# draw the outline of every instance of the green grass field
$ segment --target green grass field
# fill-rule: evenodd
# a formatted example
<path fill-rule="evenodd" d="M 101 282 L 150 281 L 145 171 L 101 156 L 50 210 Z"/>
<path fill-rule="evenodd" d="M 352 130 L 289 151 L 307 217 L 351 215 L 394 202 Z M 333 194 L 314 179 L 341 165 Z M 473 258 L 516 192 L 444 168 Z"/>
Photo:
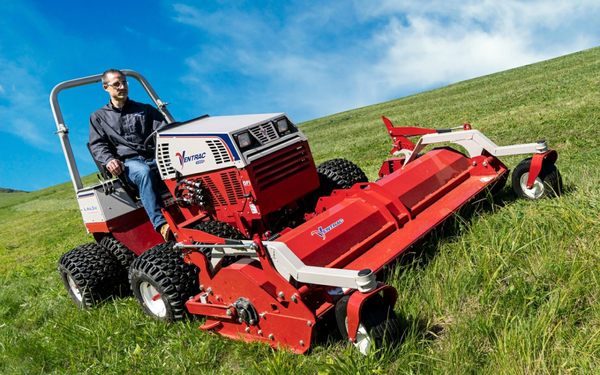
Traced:
<path fill-rule="evenodd" d="M 600 362 L 600 47 L 560 58 L 455 84 L 430 92 L 313 120 L 302 125 L 318 162 L 341 156 L 357 162 L 373 180 L 391 145 L 379 116 L 386 115 L 398 125 L 420 125 L 440 128 L 458 125 L 468 121 L 500 145 L 531 142 L 544 137 L 559 153 L 558 164 L 567 190 L 559 199 L 532 202 L 514 199 L 508 185 L 498 201 L 468 216 L 455 218 L 447 231 L 430 236 L 386 275 L 386 281 L 398 289 L 400 297 L 395 310 L 408 322 L 405 342 L 362 358 L 349 344 L 333 340 L 315 347 L 310 355 L 297 355 L 284 351 L 275 351 L 264 345 L 237 342 L 198 331 L 199 320 L 168 324 L 154 321 L 144 316 L 133 298 L 114 300 L 92 310 L 77 310 L 62 285 L 55 267 L 60 254 L 92 238 L 85 233 L 70 182 L 31 193 L 0 193 L 0 374 L 71 373 L 304 373 L 308 374 L 425 373 L 599 373 Z M 515 167 L 521 157 L 503 159 L 509 167 Z"/>

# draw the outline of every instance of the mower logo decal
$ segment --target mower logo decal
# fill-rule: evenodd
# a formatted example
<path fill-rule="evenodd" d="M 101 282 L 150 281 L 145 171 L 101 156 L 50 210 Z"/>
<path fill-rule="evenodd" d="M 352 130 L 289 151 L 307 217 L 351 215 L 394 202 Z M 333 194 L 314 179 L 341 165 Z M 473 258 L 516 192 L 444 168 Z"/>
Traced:
<path fill-rule="evenodd" d="M 337 219 L 338 220 L 326 227 L 319 226 L 316 230 L 311 231 L 311 236 L 317 235 L 318 236 L 323 240 L 327 239 L 326 238 L 326 234 L 337 227 L 344 223 L 344 218 Z"/>
<path fill-rule="evenodd" d="M 194 162 L 194 164 L 201 164 L 205 162 L 206 152 L 202 152 L 188 156 L 185 155 L 186 151 L 184 151 L 181 153 L 177 152 L 176 155 L 178 157 L 181 167 L 183 167 L 185 163 Z"/>

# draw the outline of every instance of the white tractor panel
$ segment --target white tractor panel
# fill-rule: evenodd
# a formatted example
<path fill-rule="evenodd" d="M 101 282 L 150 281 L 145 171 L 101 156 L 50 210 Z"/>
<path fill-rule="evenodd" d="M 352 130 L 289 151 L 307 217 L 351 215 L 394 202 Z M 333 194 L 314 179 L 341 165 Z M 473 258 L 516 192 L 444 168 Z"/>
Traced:
<path fill-rule="evenodd" d="M 93 187 L 80 190 L 77 194 L 77 199 L 84 222 L 85 223 L 96 223 L 105 222 L 133 211 L 141 207 L 141 202 L 134 202 L 120 186 L 116 186 L 114 191 L 111 195 L 104 194 L 101 184 Z"/>
<path fill-rule="evenodd" d="M 184 176 L 211 171 L 234 166 L 235 164 L 234 151 L 220 137 L 214 136 L 196 136 L 189 135 L 185 136 L 160 136 L 160 143 L 168 143 L 168 158 L 170 161 L 170 166 Z"/>

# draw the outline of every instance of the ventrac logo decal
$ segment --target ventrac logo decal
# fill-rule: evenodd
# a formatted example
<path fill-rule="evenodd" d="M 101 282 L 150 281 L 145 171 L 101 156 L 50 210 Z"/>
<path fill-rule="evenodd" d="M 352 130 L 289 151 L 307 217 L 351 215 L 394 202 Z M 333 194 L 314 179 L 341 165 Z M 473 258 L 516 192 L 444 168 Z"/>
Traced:
<path fill-rule="evenodd" d="M 202 152 L 198 153 L 188 156 L 186 156 L 186 151 L 184 151 L 180 153 L 178 151 L 175 155 L 178 157 L 181 167 L 182 167 L 186 164 L 192 162 L 195 164 L 201 164 L 205 162 L 206 154 L 206 152 Z"/>
<path fill-rule="evenodd" d="M 316 230 L 311 231 L 311 236 L 317 235 L 318 236 L 323 240 L 327 239 L 326 238 L 326 234 L 334 229 L 344 223 L 344 220 L 342 218 L 338 219 L 338 220 L 326 227 L 319 226 Z"/>
<path fill-rule="evenodd" d="M 259 130 L 261 134 L 262 135 L 264 136 L 262 137 L 268 138 L 268 136 L 267 129 L 262 127 L 260 127 Z"/>

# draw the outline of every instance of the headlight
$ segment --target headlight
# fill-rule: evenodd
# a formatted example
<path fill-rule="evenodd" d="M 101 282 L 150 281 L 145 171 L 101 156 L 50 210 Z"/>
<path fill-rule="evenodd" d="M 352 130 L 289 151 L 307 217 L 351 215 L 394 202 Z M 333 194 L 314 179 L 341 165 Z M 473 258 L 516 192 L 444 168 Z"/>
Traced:
<path fill-rule="evenodd" d="M 244 132 L 237 135 L 236 136 L 238 144 L 240 148 L 245 148 L 251 145 L 252 141 L 251 140 L 250 134 L 248 132 Z"/>
<path fill-rule="evenodd" d="M 286 133 L 289 129 L 289 125 L 286 119 L 282 119 L 277 121 L 277 129 L 280 134 Z"/>

